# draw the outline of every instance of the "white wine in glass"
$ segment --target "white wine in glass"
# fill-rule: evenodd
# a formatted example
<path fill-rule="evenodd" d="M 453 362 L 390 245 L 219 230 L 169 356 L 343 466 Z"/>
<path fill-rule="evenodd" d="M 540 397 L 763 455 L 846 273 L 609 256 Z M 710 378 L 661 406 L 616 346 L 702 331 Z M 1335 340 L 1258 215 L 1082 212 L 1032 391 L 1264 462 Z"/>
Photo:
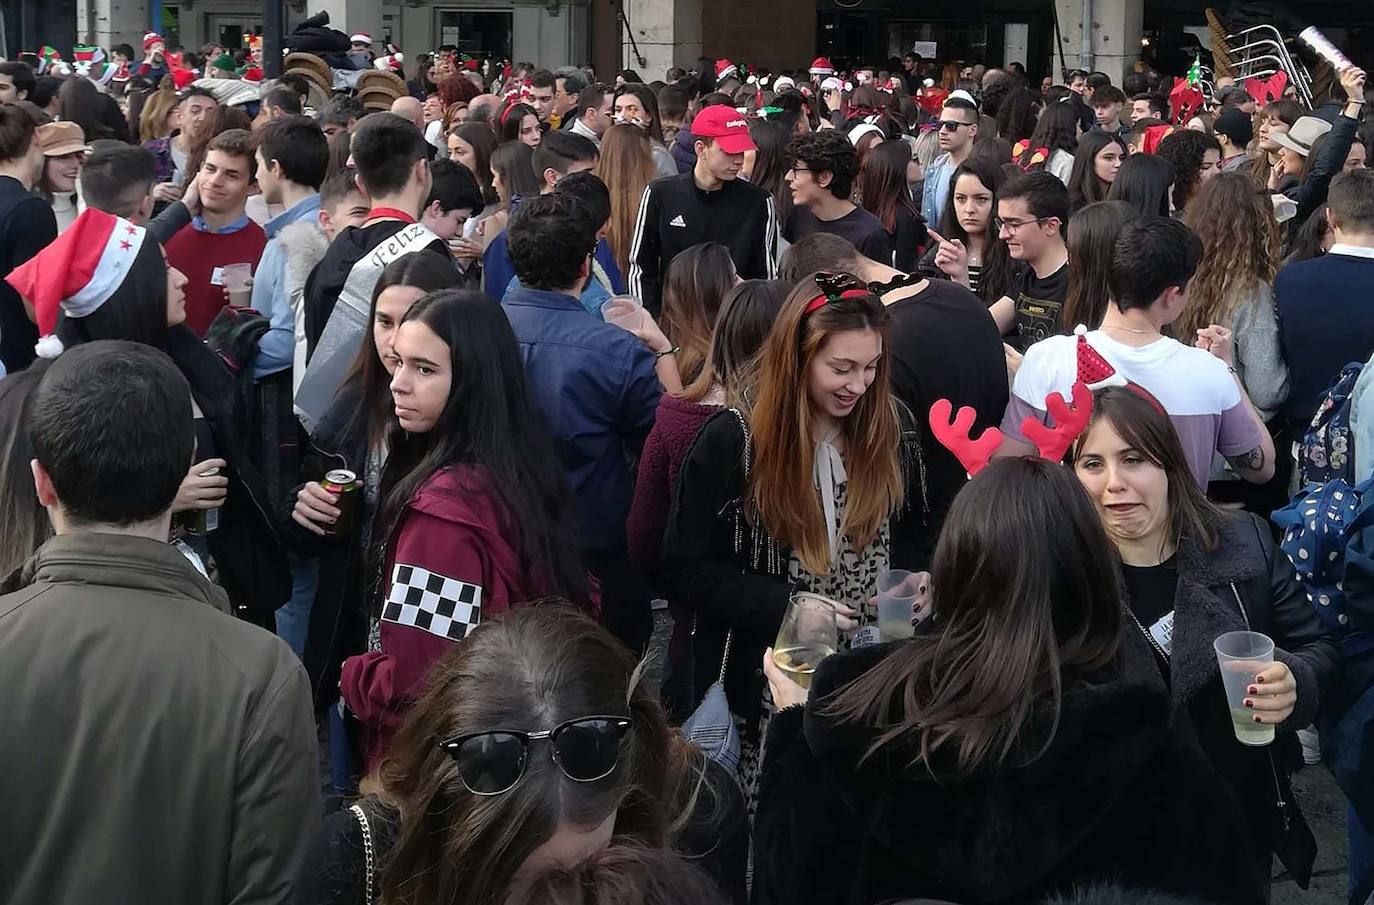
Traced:
<path fill-rule="evenodd" d="M 828 598 L 808 592 L 798 592 L 791 597 L 774 646 L 774 663 L 802 688 L 809 689 L 814 672 L 822 660 L 835 652 L 838 647 L 838 631 L 835 616 L 835 603 Z"/>

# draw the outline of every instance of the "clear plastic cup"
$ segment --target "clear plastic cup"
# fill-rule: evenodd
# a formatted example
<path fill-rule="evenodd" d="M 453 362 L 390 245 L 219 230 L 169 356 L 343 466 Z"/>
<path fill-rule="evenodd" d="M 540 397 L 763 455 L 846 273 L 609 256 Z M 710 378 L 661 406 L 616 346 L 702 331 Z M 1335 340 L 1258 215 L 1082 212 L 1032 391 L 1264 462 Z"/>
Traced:
<path fill-rule="evenodd" d="M 910 639 L 914 634 L 913 620 L 917 601 L 922 592 L 924 573 L 913 573 L 899 568 L 880 571 L 877 581 L 877 599 L 878 629 L 881 640 L 888 641 Z"/>
<path fill-rule="evenodd" d="M 249 262 L 226 265 L 222 268 L 222 277 L 229 299 L 230 305 L 237 307 L 247 307 L 251 298 L 252 274 L 252 266 Z"/>
<path fill-rule="evenodd" d="M 642 302 L 633 296 L 625 295 L 618 295 L 609 299 L 601 305 L 600 312 L 605 322 L 612 324 L 630 332 L 640 329 L 643 324 L 644 310 Z"/>
<path fill-rule="evenodd" d="M 1251 746 L 1264 746 L 1273 742 L 1275 735 L 1275 725 L 1255 722 L 1256 712 L 1244 706 L 1245 699 L 1250 696 L 1248 689 L 1254 684 L 1257 675 L 1274 662 L 1274 642 L 1264 634 L 1248 631 L 1236 631 L 1224 634 L 1215 639 L 1214 644 L 1236 738 L 1243 744 Z"/>

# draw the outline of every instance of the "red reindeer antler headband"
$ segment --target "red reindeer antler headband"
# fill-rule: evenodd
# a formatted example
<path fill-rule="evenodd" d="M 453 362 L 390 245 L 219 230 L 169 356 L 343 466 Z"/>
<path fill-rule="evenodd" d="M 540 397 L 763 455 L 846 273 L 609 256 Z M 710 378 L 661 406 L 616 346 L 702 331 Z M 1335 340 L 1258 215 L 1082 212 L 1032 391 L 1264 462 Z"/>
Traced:
<path fill-rule="evenodd" d="M 1080 380 L 1074 383 L 1072 390 L 1072 405 L 1059 393 L 1050 394 L 1046 403 L 1047 410 L 1057 423 L 1051 427 L 1032 417 L 1026 418 L 1022 425 L 1023 434 L 1035 443 L 1041 456 L 1052 461 L 1061 461 L 1071 445 L 1089 424 L 1092 408 L 1092 394 L 1086 383 Z M 996 428 L 987 428 L 975 441 L 969 433 L 977 413 L 969 406 L 961 407 L 951 423 L 950 416 L 952 405 L 948 399 L 939 399 L 930 408 L 930 427 L 937 440 L 954 454 L 971 477 L 986 466 L 1003 441 L 1003 433 Z"/>

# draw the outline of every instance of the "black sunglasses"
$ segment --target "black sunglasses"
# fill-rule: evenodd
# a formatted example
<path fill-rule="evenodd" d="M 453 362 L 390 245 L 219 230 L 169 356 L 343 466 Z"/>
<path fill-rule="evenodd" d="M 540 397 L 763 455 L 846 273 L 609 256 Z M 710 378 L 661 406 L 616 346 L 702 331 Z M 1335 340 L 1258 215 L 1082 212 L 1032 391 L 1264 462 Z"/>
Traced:
<path fill-rule="evenodd" d="M 436 739 L 436 743 L 456 764 L 460 780 L 469 791 L 477 795 L 497 795 L 508 791 L 519 782 L 526 770 L 530 741 L 548 739 L 552 759 L 570 780 L 586 783 L 600 780 L 613 773 L 618 763 L 620 743 L 632 725 L 629 718 L 617 716 L 588 716 L 567 721 L 549 730 L 528 733 L 514 730 L 495 730 L 464 734 L 447 739 Z"/>
<path fill-rule="evenodd" d="M 956 131 L 960 128 L 972 125 L 973 124 L 956 121 L 940 120 L 936 124 L 941 130 L 951 132 Z"/>

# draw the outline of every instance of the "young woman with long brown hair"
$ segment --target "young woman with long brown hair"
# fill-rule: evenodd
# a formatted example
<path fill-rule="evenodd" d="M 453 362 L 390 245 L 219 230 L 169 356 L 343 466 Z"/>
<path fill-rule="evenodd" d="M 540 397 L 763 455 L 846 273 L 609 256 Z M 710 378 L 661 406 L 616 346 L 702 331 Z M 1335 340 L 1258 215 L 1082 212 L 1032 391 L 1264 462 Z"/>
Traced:
<path fill-rule="evenodd" d="M 1005 241 L 993 225 L 997 211 L 998 191 L 1007 179 L 1002 167 L 994 161 L 974 156 L 965 161 L 953 172 L 950 191 L 939 224 L 939 233 L 943 238 L 961 241 L 968 252 L 967 272 L 969 289 L 990 305 L 1009 293 L 1019 265 L 1011 258 Z M 923 275 L 941 279 L 951 279 L 935 263 L 940 243 L 935 241 L 919 261 L 919 270 Z"/>
<path fill-rule="evenodd" d="M 910 144 L 902 140 L 881 141 L 873 147 L 863 160 L 856 185 L 858 202 L 881 221 L 892 241 L 894 252 L 893 262 L 881 261 L 905 273 L 915 271 L 920 248 L 926 242 L 926 232 L 920 217 L 919 207 L 907 186 L 907 172 L 912 160 Z"/>
<path fill-rule="evenodd" d="M 693 382 L 699 375 L 710 351 L 713 330 L 724 297 L 739 281 L 729 249 L 720 243 L 709 242 L 693 246 L 676 255 L 668 267 L 663 286 L 663 307 L 660 317 L 660 326 L 672 345 L 678 349 L 675 355 L 681 380 L 684 385 Z"/>
<path fill-rule="evenodd" d="M 652 154 L 649 137 L 643 129 L 629 123 L 610 126 L 601 138 L 599 158 L 594 172 L 605 182 L 611 197 L 611 216 L 606 238 L 622 274 L 629 273 L 629 255 L 639 210 L 646 186 L 658 176 Z"/>
<path fill-rule="evenodd" d="M 1266 421 L 1288 396 L 1288 372 L 1281 347 L 1276 309 L 1271 287 L 1277 268 L 1280 242 L 1279 227 L 1269 197 L 1255 191 L 1253 180 L 1240 173 L 1221 173 L 1201 188 L 1186 212 L 1185 221 L 1201 239 L 1203 254 L 1196 273 L 1189 285 L 1188 305 L 1174 326 L 1177 335 L 1186 343 L 1212 324 L 1232 330 L 1236 352 L 1236 370 L 1250 398 Z"/>
<path fill-rule="evenodd" d="M 1218 775 L 1232 790 L 1246 818 L 1239 840 L 1249 863 L 1234 876 L 1238 888 L 1268 885 L 1275 852 L 1300 883 L 1310 876 L 1314 849 L 1304 853 L 1303 837 L 1311 838 L 1287 779 L 1299 752 L 1295 731 L 1309 725 L 1319 709 L 1321 694 L 1335 671 L 1338 650 L 1300 585 L 1288 557 L 1275 547 L 1269 523 L 1261 517 L 1218 509 L 1194 482 L 1173 423 L 1158 402 L 1128 388 L 1107 388 L 1096 393 L 1091 421 L 1072 451 L 1074 470 L 1092 500 L 1118 556 L 1127 614 L 1126 635 L 1149 644 L 1154 657 L 1137 665 L 1136 678 L 1166 681 L 1179 717 L 1186 722 Z M 1269 744 L 1239 744 L 1211 642 L 1224 633 L 1248 629 L 1269 636 L 1276 647 L 1274 660 L 1247 690 L 1245 712 L 1255 728 L 1278 727 Z"/>
<path fill-rule="evenodd" d="M 1134 207 L 1123 201 L 1104 201 L 1088 205 L 1075 213 L 1069 221 L 1067 237 L 1069 280 L 1065 303 L 1061 310 L 1060 327 L 1062 333 L 1072 333 L 1077 325 L 1084 324 L 1091 330 L 1099 327 L 1106 310 L 1110 294 L 1107 279 L 1114 243 L 1122 227 L 1138 215 Z"/>
<path fill-rule="evenodd" d="M 807 693 L 765 659 L 764 666 L 779 709 L 769 730 L 755 829 L 753 902 L 764 905 L 798 902 L 872 902 L 935 898 L 962 902 L 1025 903 L 1096 880 L 1251 905 L 1264 901 L 1257 884 L 1242 880 L 1248 857 L 1239 807 L 1195 745 L 1172 727 L 1173 707 L 1163 680 L 1129 664 L 1150 661 L 1148 643 L 1124 632 L 1113 553 L 1087 495 L 1067 468 L 1042 458 L 995 459 L 958 494 L 944 527 L 932 566 L 934 629 L 910 640 L 837 654 L 822 662 Z"/>
<path fill-rule="evenodd" d="M 1255 133 L 1255 146 L 1259 154 L 1248 169 L 1249 175 L 1262 186 L 1277 190 L 1277 184 L 1273 181 L 1274 171 L 1278 164 L 1281 147 L 1274 139 L 1275 134 L 1285 134 L 1305 112 L 1304 108 L 1294 100 L 1284 98 L 1270 103 L 1261 111 Z"/>
<path fill-rule="evenodd" d="M 627 548 L 630 558 L 652 576 L 658 566 L 670 507 L 681 466 L 701 426 L 724 407 L 748 413 L 757 382 L 758 355 L 788 292 L 780 281 L 750 280 L 732 287 L 722 300 L 703 367 L 679 397 L 665 392 L 659 402 L 652 428 L 644 444 L 637 468 L 634 495 L 626 526 Z M 691 611 L 671 601 L 675 626 L 669 645 L 663 692 L 665 702 L 676 715 L 691 713 L 693 701 L 689 668 L 691 659 Z"/>
<path fill-rule="evenodd" d="M 788 296 L 761 355 L 756 404 L 748 414 L 721 411 L 705 424 L 683 463 L 663 546 L 662 580 L 671 600 L 695 611 L 696 697 L 698 701 L 713 677 L 723 671 L 730 708 L 744 724 L 746 790 L 752 790 L 762 714 L 769 708 L 755 664 L 777 633 L 792 587 L 799 585 L 836 602 L 837 623 L 851 631 L 877 620 L 870 604 L 878 572 L 890 565 L 914 566 L 914 534 L 893 518 L 927 511 L 918 475 L 919 446 L 890 390 L 890 361 L 886 348 L 889 313 L 867 287 L 849 275 L 816 274 L 801 280 Z"/>
<path fill-rule="evenodd" d="M 1126 144 L 1117 134 L 1099 130 L 1095 130 L 1084 135 L 1080 140 L 1073 168 L 1068 183 L 1071 208 L 1075 212 L 1089 204 L 1105 200 L 1123 161 L 1128 155 Z"/>
<path fill-rule="evenodd" d="M 722 771 L 670 730 L 661 705 L 629 650 L 592 619 L 549 598 L 485 622 L 433 667 L 423 694 L 410 711 L 387 757 L 367 784 L 370 795 L 329 816 L 300 874 L 296 901 L 310 905 L 354 905 L 358 903 L 498 905 L 519 897 L 538 875 L 558 865 L 570 868 L 617 842 L 674 850 L 700 864 L 735 903 L 744 903 L 745 823 L 738 794 Z"/>

